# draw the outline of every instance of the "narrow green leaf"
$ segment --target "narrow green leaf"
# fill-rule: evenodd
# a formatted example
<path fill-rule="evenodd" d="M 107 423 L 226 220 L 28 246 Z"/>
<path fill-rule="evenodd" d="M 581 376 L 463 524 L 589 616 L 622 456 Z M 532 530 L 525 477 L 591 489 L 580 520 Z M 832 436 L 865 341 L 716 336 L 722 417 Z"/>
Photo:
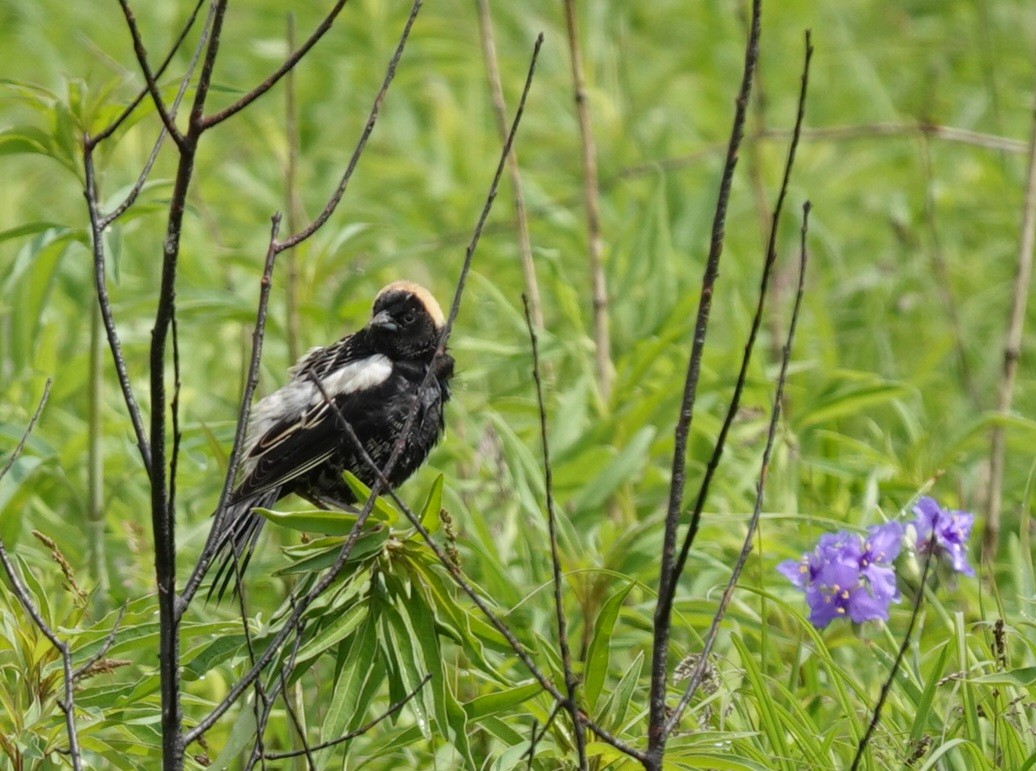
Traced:
<path fill-rule="evenodd" d="M 368 680 L 376 676 L 379 665 L 383 673 L 384 664 L 378 660 L 377 616 L 368 614 L 355 635 L 340 651 L 341 664 L 339 673 L 333 684 L 333 688 L 321 728 L 321 739 L 325 741 L 336 738 L 346 733 L 351 724 L 358 723 L 366 713 L 370 703 L 362 698 Z"/>
<path fill-rule="evenodd" d="M 390 694 L 395 702 L 410 693 L 416 691 L 425 674 L 425 669 L 418 651 L 414 647 L 412 638 L 401 615 L 402 609 L 390 604 L 384 607 L 382 628 L 384 646 L 390 659 L 395 665 L 390 675 Z M 425 739 L 431 739 L 432 733 L 429 721 L 429 708 L 434 709 L 427 684 L 406 705 L 413 713 Z"/>
<path fill-rule="evenodd" d="M 1036 667 L 1025 667 L 979 676 L 966 678 L 970 683 L 1000 686 L 1028 687 L 1036 683 Z"/>
<path fill-rule="evenodd" d="M 309 661 L 346 638 L 355 631 L 360 624 L 366 619 L 368 608 L 366 604 L 359 603 L 350 607 L 341 614 L 334 617 L 333 622 L 327 626 L 302 645 L 296 658 L 296 665 Z"/>
<path fill-rule="evenodd" d="M 358 514 L 347 512 L 317 509 L 286 512 L 256 507 L 255 512 L 274 524 L 303 532 L 315 532 L 327 535 L 346 535 L 351 532 L 358 518 Z M 378 511 L 372 511 L 368 521 L 385 522 L 385 515 Z"/>
<path fill-rule="evenodd" d="M 439 474 L 433 482 L 426 501 L 421 511 L 420 520 L 422 525 L 429 533 L 434 534 L 439 530 L 441 524 L 439 515 L 442 507 L 442 500 L 444 481 L 444 474 Z"/>
<path fill-rule="evenodd" d="M 353 492 L 361 508 L 371 496 L 371 489 L 349 471 L 343 471 L 343 479 Z M 395 508 L 393 504 L 380 495 L 376 500 L 372 513 L 380 512 L 389 524 L 395 524 L 402 518 L 402 514 Z"/>
<path fill-rule="evenodd" d="M 536 681 L 531 681 L 518 686 L 471 699 L 463 705 L 469 721 L 478 722 L 484 718 L 498 714 L 514 708 L 542 692 L 544 688 Z"/>
<path fill-rule="evenodd" d="M 331 566 L 337 559 L 342 545 L 345 541 L 345 536 L 334 536 L 328 538 L 318 539 L 307 544 L 283 548 L 283 552 L 294 561 L 289 565 L 278 570 L 274 575 L 309 574 Z M 383 525 L 379 525 L 358 537 L 345 564 L 354 564 L 370 558 L 382 550 L 389 537 L 389 529 Z"/>
<path fill-rule="evenodd" d="M 631 582 L 610 597 L 603 605 L 596 619 L 584 669 L 584 692 L 585 702 L 590 710 L 594 710 L 608 672 L 610 658 L 611 638 L 623 602 L 634 584 Z"/>

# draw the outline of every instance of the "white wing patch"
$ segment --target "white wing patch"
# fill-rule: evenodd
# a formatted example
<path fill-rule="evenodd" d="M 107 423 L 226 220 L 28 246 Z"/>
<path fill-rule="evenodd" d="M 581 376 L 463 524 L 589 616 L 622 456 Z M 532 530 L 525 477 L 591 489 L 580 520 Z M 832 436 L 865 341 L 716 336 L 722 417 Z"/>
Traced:
<path fill-rule="evenodd" d="M 251 450 L 273 427 L 282 422 L 296 422 L 309 408 L 324 402 L 324 395 L 308 377 L 300 376 L 293 369 L 293 379 L 283 387 L 261 399 L 252 410 L 245 442 L 246 452 L 243 471 L 248 474 L 257 459 L 251 455 Z M 377 354 L 355 361 L 325 375 L 320 382 L 328 397 L 335 397 L 372 388 L 385 382 L 391 375 L 393 365 L 387 357 L 381 354 Z"/>

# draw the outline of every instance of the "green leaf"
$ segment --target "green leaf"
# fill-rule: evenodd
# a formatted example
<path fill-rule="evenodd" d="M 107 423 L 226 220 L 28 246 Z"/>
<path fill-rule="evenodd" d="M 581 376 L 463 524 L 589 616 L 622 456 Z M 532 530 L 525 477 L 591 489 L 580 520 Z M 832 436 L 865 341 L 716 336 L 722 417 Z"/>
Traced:
<path fill-rule="evenodd" d="M 399 608 L 387 603 L 382 614 L 382 636 L 384 649 L 394 666 L 390 672 L 390 691 L 393 701 L 400 700 L 408 694 L 417 692 L 416 696 L 407 702 L 407 707 L 413 711 L 418 726 L 425 739 L 431 739 L 432 733 L 429 721 L 429 706 L 434 710 L 427 685 L 419 686 L 426 672 L 419 653 L 414 647 L 412 636 L 407 629 L 401 613 L 406 604 Z"/>
<path fill-rule="evenodd" d="M 307 544 L 286 547 L 282 550 L 293 562 L 289 565 L 278 570 L 274 575 L 309 574 L 326 568 L 335 564 L 346 536 L 333 536 L 315 540 Z M 345 564 L 354 564 L 368 559 L 380 553 L 389 537 L 389 529 L 383 525 L 379 525 L 374 528 L 361 534 L 357 539 Z"/>
<path fill-rule="evenodd" d="M 428 494 L 426 501 L 421 511 L 420 520 L 422 525 L 430 534 L 434 534 L 439 530 L 441 523 L 439 515 L 442 508 L 442 500 L 444 481 L 444 475 L 440 473 L 433 482 Z"/>
<path fill-rule="evenodd" d="M 303 532 L 316 532 L 328 535 L 349 535 L 356 523 L 359 515 L 353 513 L 340 511 L 317 509 L 286 512 L 262 508 L 257 508 L 253 510 L 274 524 Z M 385 522 L 386 518 L 383 513 L 376 510 L 371 512 L 368 521 Z"/>
<path fill-rule="evenodd" d="M 302 645 L 296 658 L 296 665 L 306 662 L 340 642 L 352 634 L 367 617 L 368 613 L 368 605 L 359 603 L 349 608 L 343 613 L 334 617 L 331 623 Z"/>
<path fill-rule="evenodd" d="M 474 698 L 463 705 L 469 721 L 477 722 L 487 717 L 512 709 L 543 692 L 543 688 L 537 681 L 533 680 L 521 685 Z"/>
<path fill-rule="evenodd" d="M 624 673 L 616 687 L 610 694 L 600 710 L 603 726 L 620 733 L 632 702 L 633 694 L 638 684 L 644 661 L 644 652 L 640 651 Z"/>
<path fill-rule="evenodd" d="M 339 737 L 361 722 L 370 705 L 373 689 L 367 687 L 372 680 L 379 684 L 384 676 L 384 664 L 378 654 L 377 615 L 376 608 L 374 612 L 369 612 L 354 637 L 344 643 L 339 652 L 339 672 L 333 684 L 333 689 L 321 727 L 321 739 L 325 741 Z"/>
<path fill-rule="evenodd" d="M 970 683 L 1000 686 L 1028 687 L 1036 683 L 1036 667 L 1025 667 L 979 676 L 966 678 Z"/>
<path fill-rule="evenodd" d="M 584 670 L 584 684 L 583 689 L 586 703 L 591 711 L 594 710 L 608 672 L 610 656 L 612 634 L 623 602 L 635 583 L 631 582 L 614 594 L 604 603 L 595 621 L 593 633 L 588 649 Z"/>
<path fill-rule="evenodd" d="M 368 501 L 371 495 L 371 489 L 349 471 L 343 471 L 343 478 L 354 494 L 361 507 Z M 380 512 L 389 524 L 395 524 L 402 518 L 402 514 L 385 498 L 380 496 L 376 499 L 372 513 Z"/>

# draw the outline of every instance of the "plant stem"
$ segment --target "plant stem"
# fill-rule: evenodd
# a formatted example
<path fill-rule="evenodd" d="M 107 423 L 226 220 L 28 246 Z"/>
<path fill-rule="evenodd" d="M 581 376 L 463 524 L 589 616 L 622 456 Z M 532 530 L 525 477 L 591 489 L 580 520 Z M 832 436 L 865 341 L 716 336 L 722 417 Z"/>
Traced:
<path fill-rule="evenodd" d="M 1003 368 L 996 409 L 1003 416 L 1010 410 L 1021 347 L 1032 268 L 1034 247 L 1036 243 L 1036 117 L 1034 117 L 1029 147 L 1028 173 L 1013 297 L 1003 351 Z M 1001 500 L 1004 468 L 1005 434 L 1003 425 L 997 424 L 992 429 L 989 471 L 989 482 L 987 506 L 987 520 L 983 538 L 983 560 L 991 564 L 995 558 L 999 540 L 1001 516 Z"/>

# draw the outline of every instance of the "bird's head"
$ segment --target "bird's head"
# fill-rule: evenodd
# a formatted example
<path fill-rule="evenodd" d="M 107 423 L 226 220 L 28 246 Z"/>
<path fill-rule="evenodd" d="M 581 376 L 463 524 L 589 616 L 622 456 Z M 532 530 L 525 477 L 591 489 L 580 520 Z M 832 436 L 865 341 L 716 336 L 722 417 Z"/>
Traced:
<path fill-rule="evenodd" d="M 445 323 L 445 318 L 439 304 L 427 289 L 413 282 L 400 280 L 387 285 L 376 296 L 368 328 L 380 347 L 388 354 L 396 358 L 431 358 L 434 352 Z"/>

